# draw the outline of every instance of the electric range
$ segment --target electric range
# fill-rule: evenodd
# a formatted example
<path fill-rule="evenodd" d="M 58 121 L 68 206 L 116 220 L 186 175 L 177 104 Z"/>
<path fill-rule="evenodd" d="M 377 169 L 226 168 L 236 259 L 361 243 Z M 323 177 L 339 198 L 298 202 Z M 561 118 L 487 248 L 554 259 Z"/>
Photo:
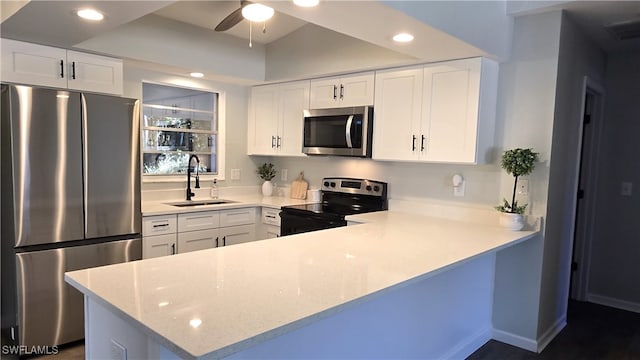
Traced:
<path fill-rule="evenodd" d="M 344 217 L 349 215 L 386 210 L 388 209 L 387 190 L 387 183 L 372 180 L 336 177 L 332 178 L 323 178 L 321 192 L 321 202 L 301 205 L 285 206 L 281 208 L 281 236 L 344 226 L 348 225 Z"/>

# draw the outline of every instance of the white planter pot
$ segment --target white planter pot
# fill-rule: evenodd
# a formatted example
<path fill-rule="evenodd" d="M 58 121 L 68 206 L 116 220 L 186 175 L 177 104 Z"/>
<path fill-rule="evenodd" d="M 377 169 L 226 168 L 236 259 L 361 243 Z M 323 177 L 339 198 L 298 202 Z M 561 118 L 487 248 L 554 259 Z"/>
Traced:
<path fill-rule="evenodd" d="M 271 181 L 267 180 L 262 185 L 262 193 L 264 197 L 271 196 L 273 193 L 273 185 Z"/>
<path fill-rule="evenodd" d="M 499 215 L 499 222 L 500 226 L 513 231 L 517 231 L 521 230 L 524 226 L 524 219 L 521 214 L 507 213 L 502 213 L 502 211 Z"/>

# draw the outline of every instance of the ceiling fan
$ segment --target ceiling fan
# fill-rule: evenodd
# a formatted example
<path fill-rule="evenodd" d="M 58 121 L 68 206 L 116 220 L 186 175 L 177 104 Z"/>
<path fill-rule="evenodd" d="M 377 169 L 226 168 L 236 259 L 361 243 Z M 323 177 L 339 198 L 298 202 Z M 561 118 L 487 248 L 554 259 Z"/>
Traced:
<path fill-rule="evenodd" d="M 250 2 L 245 0 L 240 0 L 240 8 L 235 10 L 227 16 L 215 27 L 215 31 L 222 32 L 230 29 L 239 23 L 244 19 L 254 22 L 263 22 L 272 17 L 274 13 L 273 9 L 264 5 Z"/>

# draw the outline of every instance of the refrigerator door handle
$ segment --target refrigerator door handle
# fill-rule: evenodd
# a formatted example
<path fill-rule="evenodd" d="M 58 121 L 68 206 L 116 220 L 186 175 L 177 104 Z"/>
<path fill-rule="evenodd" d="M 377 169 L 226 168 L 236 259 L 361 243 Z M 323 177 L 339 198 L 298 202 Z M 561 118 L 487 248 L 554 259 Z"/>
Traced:
<path fill-rule="evenodd" d="M 88 122 L 87 118 L 88 116 L 86 98 L 84 92 L 81 95 L 82 112 L 81 116 L 82 138 L 82 152 L 83 174 L 83 192 L 84 222 L 84 235 L 86 239 L 88 232 L 88 218 L 87 218 L 89 209 L 88 208 L 88 172 L 88 135 L 87 131 L 88 127 Z"/>

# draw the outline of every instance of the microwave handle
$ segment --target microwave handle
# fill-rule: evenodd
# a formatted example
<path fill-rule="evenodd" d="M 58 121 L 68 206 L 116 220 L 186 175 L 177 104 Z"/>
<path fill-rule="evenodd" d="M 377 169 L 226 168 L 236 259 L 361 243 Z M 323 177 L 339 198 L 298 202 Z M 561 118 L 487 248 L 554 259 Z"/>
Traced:
<path fill-rule="evenodd" d="M 353 146 L 351 138 L 351 131 L 352 123 L 354 115 L 350 115 L 347 120 L 346 124 L 346 128 L 345 135 L 348 149 L 349 148 L 353 148 Z"/>

